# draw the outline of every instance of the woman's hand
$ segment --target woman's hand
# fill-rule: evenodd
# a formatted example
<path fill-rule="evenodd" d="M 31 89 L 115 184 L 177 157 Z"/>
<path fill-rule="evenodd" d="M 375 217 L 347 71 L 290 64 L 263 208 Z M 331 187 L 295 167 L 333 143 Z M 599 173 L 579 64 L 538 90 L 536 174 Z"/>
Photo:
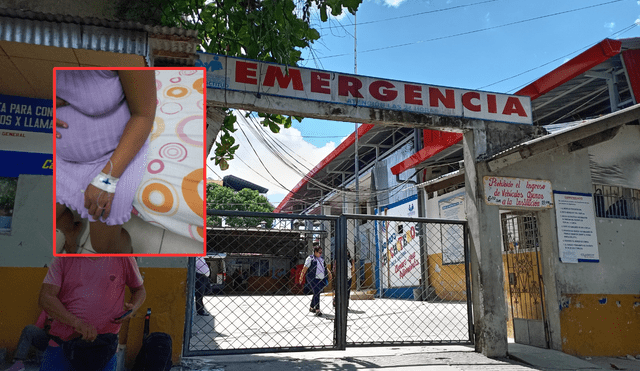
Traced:
<path fill-rule="evenodd" d="M 62 107 L 69 105 L 69 103 L 57 97 L 56 98 L 56 109 Z M 56 117 L 56 127 L 64 128 L 68 128 L 68 124 L 67 123 L 60 120 Z M 59 131 L 57 129 L 56 132 L 56 138 L 58 138 L 58 139 L 62 137 Z"/>
<path fill-rule="evenodd" d="M 90 183 L 84 193 L 85 203 L 84 205 L 87 209 L 89 213 L 95 220 L 99 220 L 101 215 L 106 220 L 110 213 L 113 200 L 115 194 L 101 190 Z"/>

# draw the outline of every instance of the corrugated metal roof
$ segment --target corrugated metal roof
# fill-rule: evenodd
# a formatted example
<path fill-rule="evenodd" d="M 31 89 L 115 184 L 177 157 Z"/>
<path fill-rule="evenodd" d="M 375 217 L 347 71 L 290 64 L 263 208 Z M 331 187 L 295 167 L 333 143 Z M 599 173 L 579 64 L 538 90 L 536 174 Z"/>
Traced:
<path fill-rule="evenodd" d="M 141 30 L 115 29 L 91 25 L 64 23 L 37 20 L 6 17 L 0 17 L 0 40 L 14 42 L 55 47 L 91 50 L 140 55 L 149 58 L 149 46 L 147 42 L 147 33 Z"/>
<path fill-rule="evenodd" d="M 173 27 L 147 25 L 137 22 L 117 21 L 95 18 L 17 10 L 0 8 L 0 40 L 38 45 L 112 52 L 116 53 L 140 55 L 146 57 L 148 65 L 170 65 L 174 64 L 183 65 L 194 65 L 196 58 L 196 53 L 199 43 L 197 31 Z M 149 61 L 151 56 L 155 61 Z"/>
<path fill-rule="evenodd" d="M 182 36 L 189 38 L 197 38 L 198 32 L 194 30 L 183 29 L 178 27 L 170 27 L 155 25 L 149 25 L 138 22 L 128 21 L 113 20 L 91 17 L 84 17 L 71 15 L 48 13 L 35 12 L 8 8 L 0 8 L 0 16 L 5 16 L 13 18 L 17 18 L 58 23 L 68 23 L 82 25 L 90 25 L 118 29 L 126 29 L 143 31 L 158 34 Z"/>

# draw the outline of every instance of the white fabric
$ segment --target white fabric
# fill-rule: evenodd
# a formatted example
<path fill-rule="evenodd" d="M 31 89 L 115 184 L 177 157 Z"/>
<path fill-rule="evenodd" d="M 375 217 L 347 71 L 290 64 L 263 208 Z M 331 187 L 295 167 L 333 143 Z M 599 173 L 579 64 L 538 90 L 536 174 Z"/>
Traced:
<path fill-rule="evenodd" d="M 324 279 L 324 260 L 322 257 L 318 258 L 315 257 L 315 255 L 311 255 L 306 258 L 304 265 L 308 268 L 311 266 L 311 263 L 315 258 L 317 262 L 315 278 L 318 279 Z"/>
<path fill-rule="evenodd" d="M 203 196 L 204 107 L 204 97 L 203 92 L 204 72 L 200 70 L 156 70 L 157 106 L 156 116 L 147 154 L 147 168 L 134 199 L 134 213 L 147 222 L 191 239 L 202 242 L 204 221 L 203 204 Z"/>

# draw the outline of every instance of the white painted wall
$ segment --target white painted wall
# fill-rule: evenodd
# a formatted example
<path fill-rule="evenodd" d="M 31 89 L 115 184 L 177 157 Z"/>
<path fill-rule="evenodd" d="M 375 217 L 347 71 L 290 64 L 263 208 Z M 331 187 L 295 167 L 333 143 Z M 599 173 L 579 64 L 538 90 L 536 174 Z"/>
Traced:
<path fill-rule="evenodd" d="M 640 270 L 637 265 L 640 260 L 640 250 L 637 244 L 640 239 L 640 220 L 627 220 L 596 218 L 596 232 L 598 237 L 600 262 L 571 264 L 559 262 L 558 241 L 555 214 L 555 210 L 540 213 L 541 217 L 550 219 L 540 221 L 542 237 L 551 243 L 550 249 L 543 250 L 544 270 L 552 269 L 557 281 L 557 293 L 584 294 L 637 294 L 640 290 Z M 587 149 L 569 153 L 565 147 L 534 156 L 496 172 L 495 175 L 546 180 L 551 181 L 553 190 L 571 192 L 592 193 L 592 186 Z M 610 144 L 623 143 L 623 136 L 619 133 Z"/>

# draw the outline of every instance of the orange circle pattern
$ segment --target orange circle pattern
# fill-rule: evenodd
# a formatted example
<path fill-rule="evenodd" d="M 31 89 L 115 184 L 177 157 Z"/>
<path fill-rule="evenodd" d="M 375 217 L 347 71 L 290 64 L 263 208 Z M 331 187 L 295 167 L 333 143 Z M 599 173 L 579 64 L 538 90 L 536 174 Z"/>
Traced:
<path fill-rule="evenodd" d="M 198 190 L 198 186 L 203 180 L 203 168 L 200 168 L 193 171 L 187 175 L 183 178 L 182 186 L 182 190 L 183 196 L 187 204 L 191 210 L 199 216 L 202 217 L 204 216 L 203 211 L 203 198 L 199 196 Z"/>
<path fill-rule="evenodd" d="M 173 207 L 174 200 L 170 190 L 167 186 L 159 183 L 152 183 L 144 188 L 142 195 L 142 200 L 145 206 L 149 209 L 155 211 L 159 213 L 166 213 L 170 211 Z M 151 194 L 154 192 L 159 192 L 163 195 L 164 199 L 160 205 L 154 204 L 151 200 Z"/>
<path fill-rule="evenodd" d="M 186 88 L 181 86 L 176 86 L 174 87 L 170 87 L 166 92 L 167 97 L 180 98 L 186 96 L 189 92 L 190 91 Z"/>
<path fill-rule="evenodd" d="M 197 91 L 198 93 L 203 94 L 204 88 L 204 79 L 202 78 L 198 79 L 193 83 L 193 89 Z"/>

